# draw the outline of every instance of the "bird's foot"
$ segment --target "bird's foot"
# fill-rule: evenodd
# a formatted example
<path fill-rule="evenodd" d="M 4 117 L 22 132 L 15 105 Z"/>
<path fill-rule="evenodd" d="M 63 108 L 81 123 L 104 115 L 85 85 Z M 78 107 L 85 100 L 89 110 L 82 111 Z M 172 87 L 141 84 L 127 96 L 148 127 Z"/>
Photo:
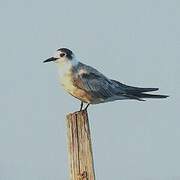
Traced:
<path fill-rule="evenodd" d="M 80 110 L 78 111 L 86 111 L 90 104 L 87 104 L 85 108 L 83 110 L 83 102 L 81 100 Z"/>
<path fill-rule="evenodd" d="M 85 108 L 82 110 L 87 111 L 87 107 L 88 108 L 90 104 L 87 104 Z"/>
<path fill-rule="evenodd" d="M 82 111 L 83 107 L 83 102 L 81 100 L 80 110 L 78 111 Z"/>

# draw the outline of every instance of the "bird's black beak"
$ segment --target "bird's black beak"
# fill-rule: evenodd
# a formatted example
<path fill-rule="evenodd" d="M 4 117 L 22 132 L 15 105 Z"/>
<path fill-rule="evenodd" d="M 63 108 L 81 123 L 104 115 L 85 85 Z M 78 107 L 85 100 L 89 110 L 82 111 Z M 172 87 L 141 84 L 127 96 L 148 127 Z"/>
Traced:
<path fill-rule="evenodd" d="M 44 63 L 54 61 L 58 59 L 59 58 L 50 57 L 52 58 L 49 58 L 42 62 Z"/>

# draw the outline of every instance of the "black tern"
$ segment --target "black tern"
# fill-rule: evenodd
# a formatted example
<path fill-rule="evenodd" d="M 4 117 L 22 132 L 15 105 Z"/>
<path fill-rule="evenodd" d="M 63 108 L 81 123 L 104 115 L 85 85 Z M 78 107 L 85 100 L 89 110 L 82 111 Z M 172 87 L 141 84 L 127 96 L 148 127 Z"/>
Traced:
<path fill-rule="evenodd" d="M 119 81 L 107 78 L 107 77 L 93 67 L 86 65 L 78 61 L 78 60 L 72 51 L 66 48 L 61 48 L 56 51 L 54 56 L 44 61 L 44 62 L 54 62 L 58 65 L 59 77 L 60 82 L 66 91 L 73 96 L 81 101 L 80 111 L 83 107 L 83 103 L 87 103 L 87 106 L 83 109 L 86 110 L 90 104 L 96 104 L 108 102 L 117 100 L 130 99 L 141 101 L 145 101 L 144 98 L 165 98 L 169 96 L 165 95 L 148 94 L 147 92 L 157 91 L 159 88 L 145 88 L 129 86 L 119 82 Z"/>

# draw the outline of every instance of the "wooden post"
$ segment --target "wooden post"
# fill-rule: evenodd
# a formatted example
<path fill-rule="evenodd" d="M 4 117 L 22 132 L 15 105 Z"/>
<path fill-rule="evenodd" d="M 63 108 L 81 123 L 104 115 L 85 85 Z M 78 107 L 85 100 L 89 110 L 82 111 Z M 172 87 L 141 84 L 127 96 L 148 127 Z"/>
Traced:
<path fill-rule="evenodd" d="M 70 179 L 73 180 L 95 180 L 95 175 L 94 171 L 93 158 L 91 142 L 90 131 L 88 117 L 87 111 L 86 110 L 73 113 L 67 115 L 67 127 L 68 147 L 70 171 Z"/>

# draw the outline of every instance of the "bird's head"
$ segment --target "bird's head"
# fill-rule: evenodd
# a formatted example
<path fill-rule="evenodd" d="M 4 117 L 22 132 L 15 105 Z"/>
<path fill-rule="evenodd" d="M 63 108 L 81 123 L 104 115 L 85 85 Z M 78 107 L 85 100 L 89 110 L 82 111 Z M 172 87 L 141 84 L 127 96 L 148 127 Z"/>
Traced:
<path fill-rule="evenodd" d="M 65 64 L 70 62 L 71 63 L 75 63 L 76 61 L 74 53 L 70 50 L 66 48 L 61 48 L 57 50 L 54 56 L 49 58 L 42 62 L 45 62 L 43 63 L 48 62 L 54 62 L 60 64 Z"/>

